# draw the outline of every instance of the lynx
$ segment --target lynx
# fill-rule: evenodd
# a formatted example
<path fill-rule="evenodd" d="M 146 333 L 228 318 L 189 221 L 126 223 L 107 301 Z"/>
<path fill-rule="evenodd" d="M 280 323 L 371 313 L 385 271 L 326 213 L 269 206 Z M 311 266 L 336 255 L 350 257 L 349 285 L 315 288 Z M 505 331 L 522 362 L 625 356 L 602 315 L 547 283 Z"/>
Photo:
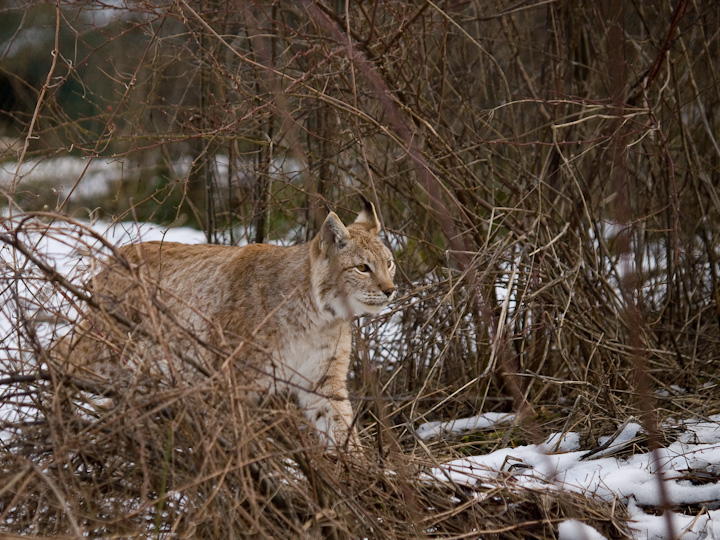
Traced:
<path fill-rule="evenodd" d="M 369 201 L 353 223 L 346 227 L 335 213 L 330 212 L 316 237 L 308 243 L 286 247 L 258 243 L 242 247 L 152 242 L 127 245 L 119 249 L 118 256 L 88 283 L 99 308 L 94 310 L 127 322 L 132 328 L 130 339 L 123 331 L 111 336 L 112 328 L 93 321 L 77 332 L 67 355 L 75 366 L 111 381 L 127 375 L 184 377 L 158 359 L 167 358 L 168 345 L 151 344 L 146 332 L 159 318 L 184 330 L 185 337 L 173 341 L 174 353 L 183 354 L 209 373 L 218 366 L 208 366 L 207 356 L 192 353 L 198 342 L 210 343 L 233 353 L 215 357 L 217 362 L 228 364 L 256 393 L 286 391 L 292 393 L 323 441 L 331 447 L 358 444 L 347 387 L 351 347 L 351 322 L 354 316 L 379 313 L 395 296 L 393 255 L 379 237 L 380 225 L 373 205 Z"/>

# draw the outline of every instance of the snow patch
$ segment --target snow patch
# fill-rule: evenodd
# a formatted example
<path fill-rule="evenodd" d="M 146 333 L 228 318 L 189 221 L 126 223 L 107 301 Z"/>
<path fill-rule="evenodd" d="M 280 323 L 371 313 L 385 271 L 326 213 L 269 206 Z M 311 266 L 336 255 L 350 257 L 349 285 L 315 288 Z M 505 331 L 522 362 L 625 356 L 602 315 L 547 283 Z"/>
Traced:
<path fill-rule="evenodd" d="M 607 540 L 605 536 L 601 534 L 594 528 L 577 520 L 571 519 L 558 524 L 558 536 L 559 540 Z"/>
<path fill-rule="evenodd" d="M 443 422 L 439 421 L 428 422 L 422 424 L 416 429 L 416 433 L 419 438 L 425 440 L 445 434 L 450 433 L 461 433 L 489 428 L 498 424 L 510 422 L 514 421 L 516 415 L 505 413 L 497 413 L 489 412 L 472 417 Z"/>

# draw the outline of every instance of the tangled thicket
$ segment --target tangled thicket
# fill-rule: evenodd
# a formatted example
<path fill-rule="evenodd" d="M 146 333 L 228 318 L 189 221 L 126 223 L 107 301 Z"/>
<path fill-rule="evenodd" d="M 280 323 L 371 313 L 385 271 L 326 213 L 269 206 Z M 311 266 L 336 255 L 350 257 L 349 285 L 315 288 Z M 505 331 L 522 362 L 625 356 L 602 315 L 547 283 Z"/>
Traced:
<path fill-rule="evenodd" d="M 720 5 L 713 1 L 481 2 L 248 2 L 182 0 L 105 5 L 99 2 L 11 3 L 0 9 L 8 45 L 0 54 L 0 100 L 2 191 L 8 203 L 2 228 L 4 317 L 15 325 L 3 335 L 2 400 L 24 403 L 23 413 L 2 421 L 12 435 L 1 456 L 0 511 L 6 530 L 41 534 L 242 536 L 277 537 L 279 531 L 341 537 L 423 537 L 485 531 L 487 535 L 553 537 L 554 518 L 573 514 L 596 522 L 609 536 L 622 535 L 611 509 L 582 497 L 533 493 L 500 483 L 477 499 L 452 484 L 429 483 L 419 473 L 446 455 L 521 440 L 536 440 L 551 430 L 573 429 L 593 443 L 600 427 L 638 414 L 657 445 L 660 419 L 671 414 L 705 415 L 720 412 L 712 393 L 718 384 L 719 329 L 720 125 Z M 302 241 L 313 237 L 329 206 L 347 218 L 363 196 L 375 203 L 398 264 L 399 299 L 385 316 L 357 324 L 351 386 L 364 439 L 377 449 L 362 461 L 323 458 L 304 429 L 278 403 L 249 406 L 227 380 L 116 398 L 112 407 L 96 399 L 107 393 L 47 362 L 47 328 L 84 309 L 83 291 L 56 274 L 36 245 L 44 233 L 81 243 L 88 234 L 80 225 L 57 227 L 63 218 L 22 212 L 46 209 L 81 218 L 189 223 L 203 228 L 210 242 Z M 499 442 L 490 437 L 425 447 L 411 433 L 414 422 L 455 417 L 483 410 L 518 411 L 521 419 Z M 43 184 L 33 175 L 69 152 L 87 161 L 81 172 Z M 40 63 L 11 52 L 22 46 L 33 23 L 49 34 Z M 63 301 L 48 308 L 50 295 Z"/>

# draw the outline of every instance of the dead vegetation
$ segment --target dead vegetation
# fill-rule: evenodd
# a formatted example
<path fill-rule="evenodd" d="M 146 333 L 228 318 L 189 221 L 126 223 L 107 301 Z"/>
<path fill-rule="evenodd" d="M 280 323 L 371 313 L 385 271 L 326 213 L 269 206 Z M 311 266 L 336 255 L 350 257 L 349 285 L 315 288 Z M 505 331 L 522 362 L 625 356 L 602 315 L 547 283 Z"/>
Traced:
<path fill-rule="evenodd" d="M 0 57 L 0 73 L 24 100 L 2 113 L 4 132 L 19 139 L 0 148 L 7 210 L 0 226 L 2 318 L 13 324 L 3 330 L 0 399 L 17 412 L 3 417 L 0 462 L 0 521 L 6 534 L 106 536 L 411 538 L 421 537 L 555 538 L 557 522 L 568 515 L 588 521 L 610 538 L 625 537 L 622 508 L 569 493 L 519 490 L 508 477 L 473 489 L 429 481 L 422 473 L 453 456 L 542 440 L 553 431 L 579 431 L 588 449 L 632 415 L 641 419 L 648 436 L 635 451 L 662 444 L 664 418 L 716 415 L 720 334 L 718 244 L 720 165 L 719 4 L 681 0 L 674 2 L 370 2 L 160 2 L 111 7 L 103 20 L 84 2 L 2 7 L 19 40 L 33 21 L 50 32 L 40 80 L 33 82 L 10 45 Z M 369 447 L 362 459 L 323 456 L 304 424 L 281 402 L 249 404 L 231 375 L 204 374 L 200 382 L 167 386 L 148 379 L 139 393 L 103 387 L 48 360 L 53 341 L 93 303 L 79 283 L 112 251 L 72 217 L 200 225 L 210 242 L 303 241 L 313 237 L 328 205 L 342 214 L 357 209 L 359 193 L 375 202 L 398 264 L 399 297 L 390 313 L 357 323 L 351 389 L 363 439 Z M 480 411 L 519 412 L 520 421 L 500 430 L 426 444 L 417 440 L 412 429 L 418 422 L 472 415 Z M 114 176 L 96 191 L 78 189 L 89 181 L 82 169 L 57 188 L 36 185 L 22 163 L 38 165 L 68 149 L 83 163 L 111 162 Z M 42 237 L 80 249 L 83 267 L 55 269 Z M 115 319 L 119 335 L 133 330 Z M 160 347 L 174 336 L 155 335 Z"/>

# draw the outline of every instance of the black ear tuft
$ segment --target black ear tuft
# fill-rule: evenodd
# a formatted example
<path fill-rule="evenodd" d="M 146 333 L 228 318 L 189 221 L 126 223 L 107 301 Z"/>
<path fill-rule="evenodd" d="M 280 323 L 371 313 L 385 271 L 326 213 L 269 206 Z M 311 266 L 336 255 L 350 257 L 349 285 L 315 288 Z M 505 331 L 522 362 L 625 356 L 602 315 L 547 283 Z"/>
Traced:
<path fill-rule="evenodd" d="M 359 214 L 354 223 L 363 225 L 369 232 L 376 234 L 380 233 L 380 224 L 373 204 L 368 200 L 363 197 L 364 205 L 363 209 Z"/>
<path fill-rule="evenodd" d="M 375 215 L 375 210 L 374 206 L 368 199 L 363 196 L 362 195 L 362 199 L 364 206 L 364 212 L 370 215 Z"/>

